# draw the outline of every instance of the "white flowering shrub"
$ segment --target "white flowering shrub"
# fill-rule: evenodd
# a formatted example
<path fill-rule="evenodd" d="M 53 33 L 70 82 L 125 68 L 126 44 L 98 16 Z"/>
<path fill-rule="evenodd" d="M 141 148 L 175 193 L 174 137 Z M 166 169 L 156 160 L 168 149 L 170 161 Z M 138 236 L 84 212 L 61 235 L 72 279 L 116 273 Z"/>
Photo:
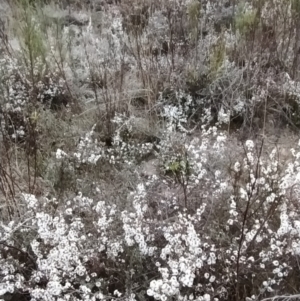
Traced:
<path fill-rule="evenodd" d="M 28 74 L 22 68 L 18 61 L 8 56 L 5 56 L 1 61 L 1 101 L 1 121 L 2 119 L 1 129 L 2 133 L 5 137 L 9 137 L 12 141 L 17 142 L 30 139 L 35 126 L 36 111 L 39 106 L 44 106 L 44 108 L 56 110 L 68 105 L 70 102 L 66 89 L 65 82 L 58 74 L 49 73 L 45 72 L 40 80 L 33 86 L 32 83 L 28 78 Z M 40 72 L 38 65 L 36 71 L 36 73 Z M 43 66 L 42 61 L 40 66 Z"/>
<path fill-rule="evenodd" d="M 297 1 L 232 2 L 222 1 L 137 1 L 89 1 L 91 11 L 75 12 L 75 3 L 66 11 L 58 12 L 66 19 L 40 17 L 39 5 L 24 1 L 15 13 L 20 19 L 18 30 L 10 32 L 6 42 L 1 28 L 0 81 L 0 300 L 96 301 L 100 300 L 141 301 L 186 301 L 265 300 L 294 297 L 300 292 L 298 258 L 300 251 L 299 189 L 300 149 L 291 132 L 287 128 L 288 138 L 275 148 L 267 126 L 269 119 L 275 118 L 272 131 L 283 130 L 283 125 L 297 129 L 299 122 L 298 30 L 299 12 Z M 244 134 L 242 142 L 232 130 L 239 130 Z M 15 50 L 11 38 L 19 40 Z M 78 15 L 82 15 L 86 21 L 78 22 Z M 257 132 L 262 136 L 247 135 Z M 287 153 L 282 156 L 282 146 Z"/>
<path fill-rule="evenodd" d="M 167 300 L 171 298 L 198 300 L 225 300 L 236 294 L 256 299 L 288 288 L 284 284 L 294 272 L 293 268 L 298 252 L 297 205 L 294 201 L 298 192 L 293 188 L 298 176 L 299 154 L 293 150 L 295 161 L 280 172 L 275 150 L 266 159 L 250 140 L 245 143 L 245 155 L 231 166 L 229 173 L 217 170 L 210 160 L 227 149 L 225 136 L 217 133 L 217 129 L 212 129 L 203 136 L 202 142 L 194 141 L 185 148 L 191 164 L 191 173 L 185 189 L 188 203 L 179 198 L 180 191 L 155 197 L 154 193 L 162 183 L 160 178 L 156 177 L 138 185 L 135 191 L 129 193 L 127 209 L 122 210 L 115 204 L 111 205 L 102 200 L 85 197 L 81 194 L 61 203 L 58 199 L 39 198 L 25 193 L 20 201 L 25 211 L 19 222 L 1 223 L 1 264 L 2 268 L 1 291 L 3 296 L 19 294 L 30 296 L 31 300 L 95 300 L 114 297 L 139 300 L 150 297 L 160 300 Z M 56 154 L 59 161 L 69 155 L 59 149 Z M 199 186 L 202 190 L 201 198 L 196 201 L 195 194 L 199 196 Z"/>

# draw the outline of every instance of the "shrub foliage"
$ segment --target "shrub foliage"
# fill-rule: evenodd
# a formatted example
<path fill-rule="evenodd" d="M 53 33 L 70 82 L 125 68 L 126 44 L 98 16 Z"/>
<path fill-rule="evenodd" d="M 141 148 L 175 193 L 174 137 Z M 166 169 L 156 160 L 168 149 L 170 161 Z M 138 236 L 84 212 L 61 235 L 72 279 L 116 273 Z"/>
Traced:
<path fill-rule="evenodd" d="M 173 301 L 274 300 L 299 298 L 300 210 L 299 204 L 300 146 L 298 134 L 300 124 L 299 55 L 299 0 L 229 1 L 168 0 L 104 1 L 37 1 L 19 0 L 0 4 L 1 38 L 0 75 L 0 300 L 60 301 L 99 300 L 142 301 Z"/>

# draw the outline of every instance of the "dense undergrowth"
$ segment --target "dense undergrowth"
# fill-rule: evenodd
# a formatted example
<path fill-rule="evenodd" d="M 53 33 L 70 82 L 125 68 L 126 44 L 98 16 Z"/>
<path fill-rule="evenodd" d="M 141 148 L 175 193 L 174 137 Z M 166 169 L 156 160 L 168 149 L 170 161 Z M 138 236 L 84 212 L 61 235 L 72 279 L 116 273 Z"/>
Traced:
<path fill-rule="evenodd" d="M 298 299 L 300 290 L 300 207 L 299 203 L 300 155 L 300 140 L 296 137 L 300 126 L 299 54 L 300 4 L 299 0 L 228 1 L 168 0 L 74 1 L 47 1 L 16 0 L 1 1 L 0 113 L 0 300 L 60 301 L 91 300 L 171 301 L 175 300 L 220 301 Z"/>

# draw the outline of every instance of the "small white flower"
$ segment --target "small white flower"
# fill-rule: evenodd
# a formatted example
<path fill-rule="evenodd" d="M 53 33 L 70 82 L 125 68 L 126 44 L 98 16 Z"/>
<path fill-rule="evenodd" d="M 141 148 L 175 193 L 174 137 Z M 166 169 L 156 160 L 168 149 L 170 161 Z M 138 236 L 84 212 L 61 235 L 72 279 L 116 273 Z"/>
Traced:
<path fill-rule="evenodd" d="M 59 282 L 53 281 L 49 281 L 47 285 L 47 287 L 50 293 L 54 296 L 59 296 L 61 294 L 62 288 L 61 284 Z"/>
<path fill-rule="evenodd" d="M 234 170 L 235 172 L 239 172 L 241 167 L 241 164 L 238 162 L 237 161 L 234 165 Z"/>
<path fill-rule="evenodd" d="M 114 295 L 118 297 L 122 296 L 122 293 L 121 293 L 117 290 L 116 289 L 113 293 Z"/>
<path fill-rule="evenodd" d="M 78 276 L 84 276 L 84 275 L 86 271 L 85 267 L 83 266 L 77 266 L 77 269 L 76 267 L 75 271 Z"/>
<path fill-rule="evenodd" d="M 252 140 L 247 140 L 245 144 L 247 148 L 251 150 L 252 149 L 254 148 L 254 144 Z"/>
<path fill-rule="evenodd" d="M 274 262 L 273 260 L 273 265 L 276 266 L 280 265 L 279 264 L 279 263 L 276 259 Z"/>
<path fill-rule="evenodd" d="M 203 301 L 210 301 L 211 299 L 210 295 L 208 294 L 204 294 L 203 299 Z"/>
<path fill-rule="evenodd" d="M 148 289 L 147 292 L 148 297 L 149 296 L 153 296 L 154 294 L 154 293 L 152 289 Z"/>
<path fill-rule="evenodd" d="M 215 281 L 216 277 L 212 275 L 209 280 L 209 282 L 213 283 Z"/>
<path fill-rule="evenodd" d="M 57 149 L 56 154 L 56 159 L 60 159 L 64 158 L 68 156 L 67 153 L 66 153 L 60 149 Z"/>
<path fill-rule="evenodd" d="M 66 215 L 72 215 L 73 211 L 72 212 L 72 208 L 67 208 L 65 211 Z"/>
<path fill-rule="evenodd" d="M 28 209 L 36 209 L 38 204 L 38 201 L 34 195 L 30 194 L 23 193 L 23 195 L 24 199 L 27 204 Z"/>
<path fill-rule="evenodd" d="M 269 292 L 273 292 L 274 291 L 269 285 L 267 288 L 268 293 Z"/>
<path fill-rule="evenodd" d="M 233 225 L 234 221 L 231 219 L 230 219 L 226 222 L 230 225 Z"/>
<path fill-rule="evenodd" d="M 245 262 L 246 261 L 246 257 L 245 256 L 241 256 L 240 259 L 241 262 Z"/>

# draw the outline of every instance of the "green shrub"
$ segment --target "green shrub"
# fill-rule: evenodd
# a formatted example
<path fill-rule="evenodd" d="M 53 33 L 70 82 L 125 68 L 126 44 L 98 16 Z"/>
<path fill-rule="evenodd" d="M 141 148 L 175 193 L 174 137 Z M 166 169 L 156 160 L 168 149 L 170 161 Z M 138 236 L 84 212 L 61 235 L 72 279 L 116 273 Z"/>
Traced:
<path fill-rule="evenodd" d="M 195 0 L 190 3 L 187 8 L 188 20 L 189 20 L 190 36 L 192 40 L 197 40 L 198 36 L 199 28 L 198 30 L 199 19 L 201 15 L 201 4 L 199 1 Z"/>
<path fill-rule="evenodd" d="M 246 11 L 240 12 L 238 13 L 235 20 L 235 24 L 236 28 L 241 35 L 245 36 L 247 35 L 255 29 L 257 25 L 257 14 L 256 10 L 248 10 L 250 11 Z"/>
<path fill-rule="evenodd" d="M 14 33 L 18 39 L 20 43 L 21 49 L 21 59 L 23 62 L 30 75 L 30 79 L 33 85 L 33 86 L 40 80 L 40 76 L 44 68 L 45 70 L 45 61 L 47 53 L 46 38 L 45 32 L 42 26 L 43 23 L 39 9 L 37 5 L 33 6 L 30 0 L 20 0 L 15 6 L 14 8 L 16 16 L 16 20 L 13 27 L 14 29 Z"/>
<path fill-rule="evenodd" d="M 212 48 L 210 59 L 210 65 L 209 72 L 211 79 L 215 79 L 219 73 L 220 69 L 222 66 L 224 62 L 226 54 L 226 48 L 224 38 L 221 36 L 218 40 L 217 44 Z"/>

